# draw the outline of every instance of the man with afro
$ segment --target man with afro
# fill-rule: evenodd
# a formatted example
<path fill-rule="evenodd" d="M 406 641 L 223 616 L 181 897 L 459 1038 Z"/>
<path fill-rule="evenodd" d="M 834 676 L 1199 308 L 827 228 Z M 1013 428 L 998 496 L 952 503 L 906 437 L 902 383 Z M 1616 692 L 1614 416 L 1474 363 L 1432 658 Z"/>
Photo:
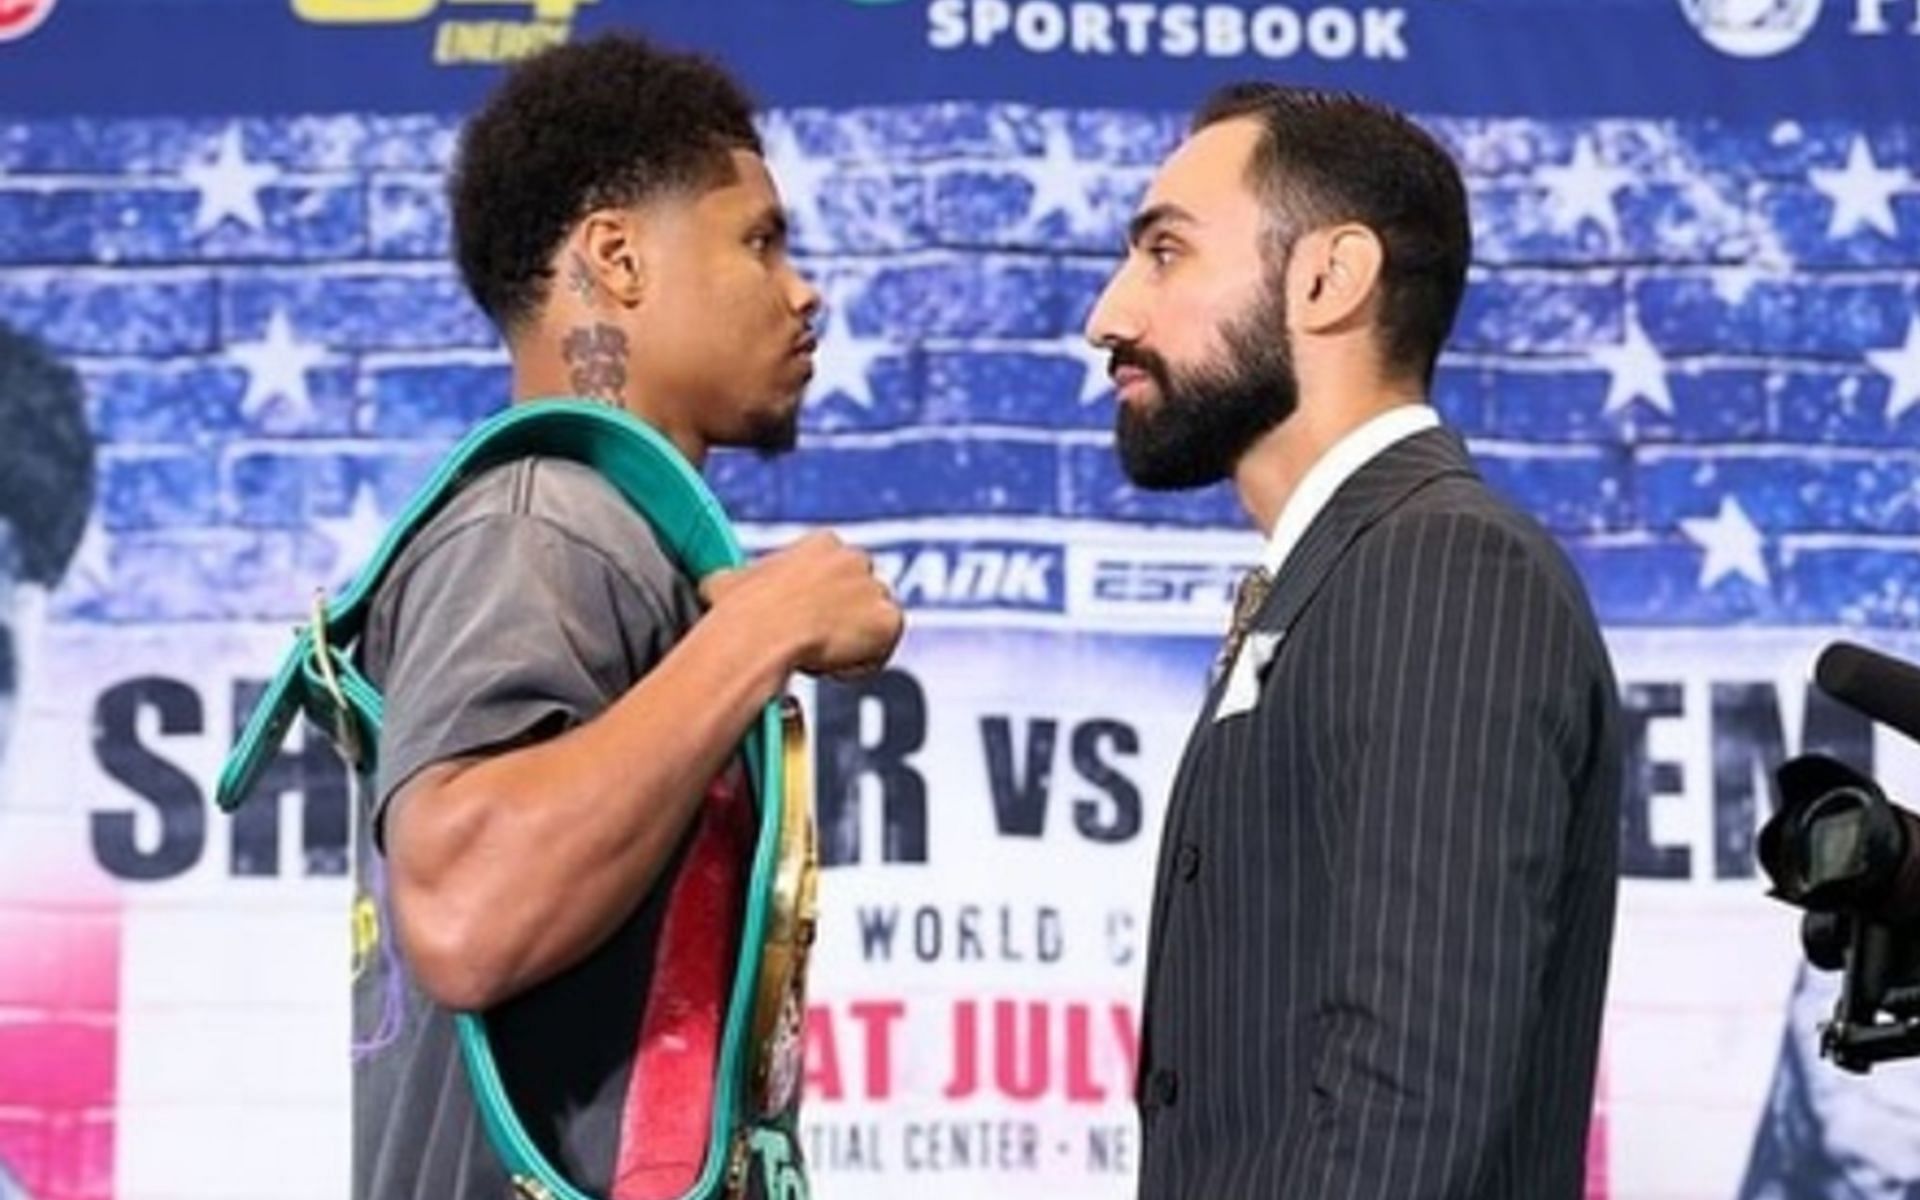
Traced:
<path fill-rule="evenodd" d="M 501 1200 L 509 1184 L 487 1143 L 456 1046 L 454 1012 L 482 1012 L 509 1096 L 543 1155 L 589 1196 L 680 1195 L 676 1169 L 648 1140 L 686 1099 L 677 1096 L 632 1120 L 635 1106 L 661 1086 L 635 1065 L 648 1025 L 686 994 L 654 987 L 690 842 L 724 826 L 730 846 L 752 848 L 735 753 L 742 736 L 794 671 L 834 675 L 878 667 L 895 648 L 903 617 L 862 553 L 818 532 L 698 588 L 670 565 L 648 525 L 601 475 L 572 461 L 532 456 L 496 467 L 468 482 L 395 559 L 373 603 L 361 647 L 363 668 L 386 696 L 380 760 L 366 825 L 380 854 L 362 856 L 366 889 L 381 933 L 356 970 L 355 1196 L 380 1199 Z M 512 360 L 512 399 L 582 398 L 622 409 L 655 428 L 697 469 L 719 445 L 777 453 L 794 445 L 800 396 L 810 377 L 820 297 L 788 261 L 784 215 L 742 90 L 712 63 L 621 34 L 547 50 L 516 68 L 464 130 L 451 187 L 456 260 L 475 299 L 502 331 Z"/>

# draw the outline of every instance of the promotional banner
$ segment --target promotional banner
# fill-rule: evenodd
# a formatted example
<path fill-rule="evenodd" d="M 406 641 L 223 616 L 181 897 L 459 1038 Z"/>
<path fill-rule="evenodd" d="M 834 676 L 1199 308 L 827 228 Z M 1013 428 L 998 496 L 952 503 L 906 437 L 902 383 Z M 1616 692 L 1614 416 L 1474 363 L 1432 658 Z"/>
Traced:
<path fill-rule="evenodd" d="M 1520 115 L 1911 117 L 1914 0 L 1237 0 L 646 0 L 29 0 L 15 0 L 0 12 L 0 38 L 34 36 L 33 53 L 14 58 L 0 92 L 10 110 L 89 115 L 465 111 L 482 94 L 492 67 L 582 35 L 639 22 L 655 35 L 712 52 L 741 71 L 771 104 L 844 106 L 947 100 L 1015 101 L 1109 107 L 1183 107 L 1223 71 L 1358 88 L 1420 111 Z M 79 61 L 114 78 L 107 88 L 68 68 Z M 170 45 L 192 45 L 190 54 L 160 53 Z"/>
<path fill-rule="evenodd" d="M 1106 362 L 1081 336 L 1141 192 L 1209 89 L 1250 75 L 1357 88 L 1404 105 L 1457 156 L 1472 195 L 1476 265 L 1433 395 L 1492 485 L 1544 523 L 1580 568 L 1616 658 L 1630 755 L 1621 825 L 1622 888 L 1587 1194 L 1623 1200 L 1894 1200 L 1920 1177 L 1920 1065 L 1850 1076 L 1818 1055 L 1837 980 L 1803 966 L 1797 913 L 1766 896 L 1751 849 L 1782 758 L 1818 748 L 1880 778 L 1897 802 L 1920 798 L 1915 747 L 1809 688 L 1812 657 L 1837 636 L 1920 655 L 1920 13 L 1909 0 L 1405 0 L 1404 4 L 991 0 L 0 0 L 0 1197 L 42 1200 L 339 1200 L 348 1188 L 349 982 L 376 946 L 350 886 L 354 796 L 323 739 L 295 734 L 240 817 L 211 809 L 216 767 L 316 590 L 343 585 L 449 444 L 507 400 L 506 356 L 449 265 L 445 181 L 462 117 L 515 58 L 604 28 L 637 27 L 719 56 L 767 103 L 760 125 L 805 269 L 829 302 L 800 452 L 774 463 L 721 454 L 707 473 L 756 548 L 825 524 L 866 546 L 910 613 L 894 666 L 855 685 L 808 688 L 825 871 L 808 1040 L 806 1147 L 820 1197 L 1129 1197 L 1140 1158 L 1131 1094 L 1153 865 L 1168 788 L 1240 573 L 1260 546 L 1229 491 L 1150 496 L 1127 485 L 1113 457 Z"/>

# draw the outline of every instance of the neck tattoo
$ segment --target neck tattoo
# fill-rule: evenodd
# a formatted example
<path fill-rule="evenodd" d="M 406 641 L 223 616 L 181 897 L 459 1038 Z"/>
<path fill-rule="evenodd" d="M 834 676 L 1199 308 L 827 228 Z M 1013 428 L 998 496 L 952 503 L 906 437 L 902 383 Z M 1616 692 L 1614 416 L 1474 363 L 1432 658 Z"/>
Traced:
<path fill-rule="evenodd" d="M 580 397 L 616 407 L 623 407 L 627 373 L 628 337 L 618 328 L 606 322 L 575 328 L 566 334 L 562 346 L 562 357 L 570 368 L 572 389 Z"/>

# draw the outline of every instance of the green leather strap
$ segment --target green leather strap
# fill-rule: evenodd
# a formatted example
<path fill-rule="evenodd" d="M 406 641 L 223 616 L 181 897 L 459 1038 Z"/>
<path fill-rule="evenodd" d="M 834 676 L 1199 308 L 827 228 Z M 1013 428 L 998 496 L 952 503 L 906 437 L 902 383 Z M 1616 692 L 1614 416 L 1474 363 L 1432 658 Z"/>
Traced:
<path fill-rule="evenodd" d="M 383 714 L 380 692 L 353 665 L 351 648 L 361 635 L 372 598 L 400 551 L 467 481 L 492 466 L 533 455 L 571 459 L 596 469 L 648 521 L 668 558 L 694 581 L 745 561 L 722 506 L 677 450 L 654 430 L 624 412 L 577 400 L 547 400 L 516 405 L 476 428 L 450 453 L 385 535 L 371 561 L 343 592 L 316 607 L 315 619 L 299 633 L 224 765 L 215 794 L 219 807 L 231 813 L 246 799 L 298 713 L 305 711 L 367 780 L 373 777 Z M 730 1163 L 737 1164 L 746 1142 L 741 1079 L 762 943 L 766 940 L 782 813 L 781 718 L 778 703 L 770 703 L 741 745 L 760 815 L 738 959 L 730 992 L 714 1091 L 714 1114 L 702 1170 L 683 1200 L 718 1196 Z M 536 1147 L 505 1092 L 483 1018 L 457 1013 L 457 1034 L 475 1097 L 491 1142 L 523 1195 L 551 1200 L 593 1200 L 563 1177 Z"/>
<path fill-rule="evenodd" d="M 701 478 L 660 434 L 624 412 L 580 401 L 554 400 L 518 404 L 479 426 L 456 446 L 398 517 L 356 579 L 323 606 L 332 667 L 353 707 L 344 715 L 324 679 L 314 624 L 302 631 L 225 764 L 216 791 L 216 803 L 231 812 L 252 789 L 261 770 L 280 745 L 294 716 L 304 707 L 320 727 L 337 737 L 343 721 L 366 720 L 362 704 L 378 712 L 378 695 L 342 651 L 360 638 L 371 601 L 401 550 L 466 481 L 494 465 L 535 454 L 566 458 L 589 465 L 609 480 L 651 525 L 665 553 L 694 580 L 744 561 L 725 512 Z M 372 761 L 355 761 L 355 767 L 371 774 Z"/>

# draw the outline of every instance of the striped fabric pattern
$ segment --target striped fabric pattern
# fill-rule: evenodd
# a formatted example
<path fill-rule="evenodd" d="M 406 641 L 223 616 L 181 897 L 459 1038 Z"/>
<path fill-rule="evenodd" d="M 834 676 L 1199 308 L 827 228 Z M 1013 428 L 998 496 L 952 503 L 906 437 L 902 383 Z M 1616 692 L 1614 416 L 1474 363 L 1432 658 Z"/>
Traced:
<path fill-rule="evenodd" d="M 1191 736 L 1170 800 L 1156 884 L 1138 1096 L 1144 1131 L 1141 1197 L 1281 1197 L 1323 1200 L 1574 1200 L 1580 1193 L 1614 911 L 1621 756 L 1615 679 L 1583 589 L 1557 547 L 1533 522 L 1488 492 L 1454 434 L 1436 429 L 1398 442 L 1350 478 L 1314 522 L 1276 581 L 1254 627 L 1280 639 L 1253 710 L 1218 715 L 1217 686 Z"/>

